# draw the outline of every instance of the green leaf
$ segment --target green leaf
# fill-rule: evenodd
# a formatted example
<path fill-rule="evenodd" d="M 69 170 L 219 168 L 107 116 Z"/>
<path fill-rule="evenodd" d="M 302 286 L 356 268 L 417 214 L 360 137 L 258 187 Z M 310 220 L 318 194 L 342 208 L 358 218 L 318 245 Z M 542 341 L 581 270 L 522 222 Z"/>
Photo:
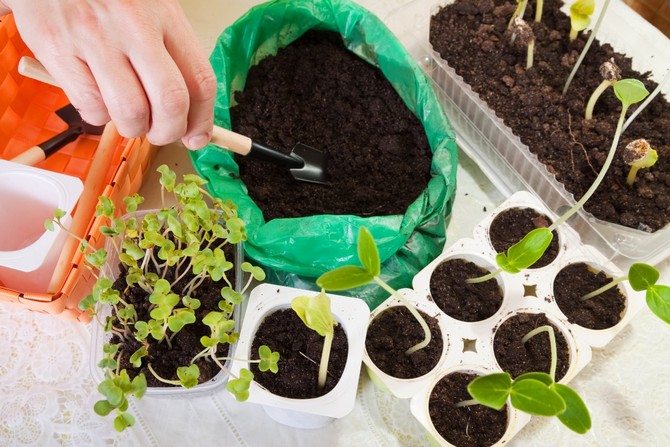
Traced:
<path fill-rule="evenodd" d="M 121 403 L 124 394 L 122 390 L 113 380 L 109 379 L 101 382 L 98 386 L 98 391 L 105 397 L 106 397 L 110 404 L 116 407 Z"/>
<path fill-rule="evenodd" d="M 117 416 L 114 420 L 114 428 L 120 432 L 124 431 L 127 427 L 131 427 L 135 423 L 135 419 L 131 414 L 127 413 L 122 413 Z"/>
<path fill-rule="evenodd" d="M 243 299 L 243 295 L 230 287 L 223 287 L 221 290 L 221 296 L 226 300 L 234 304 L 240 304 Z"/>
<path fill-rule="evenodd" d="M 496 256 L 496 260 L 500 268 L 509 273 L 515 274 L 533 265 L 536 261 L 540 259 L 550 244 L 553 238 L 553 233 L 547 228 L 536 228 L 525 235 L 522 240 L 513 245 L 508 249 L 506 254 L 500 253 Z"/>
<path fill-rule="evenodd" d="M 248 262 L 243 262 L 241 266 L 242 271 L 246 272 L 251 274 L 254 279 L 258 281 L 264 281 L 266 276 L 264 270 L 260 267 L 254 266 Z"/>
<path fill-rule="evenodd" d="M 139 348 L 130 356 L 129 361 L 135 368 L 140 368 L 141 366 L 141 359 L 146 356 L 148 355 L 148 351 L 147 347 L 143 345 Z"/>
<path fill-rule="evenodd" d="M 198 384 L 198 380 L 200 373 L 198 366 L 192 363 L 189 367 L 177 367 L 177 375 L 181 384 L 185 388 L 192 388 Z"/>
<path fill-rule="evenodd" d="M 670 287 L 663 285 L 653 285 L 648 288 L 646 294 L 646 301 L 648 306 L 653 313 L 666 323 L 670 324 Z"/>
<path fill-rule="evenodd" d="M 369 271 L 363 268 L 355 266 L 343 266 L 322 274 L 316 281 L 317 285 L 323 289 L 333 291 L 344 290 L 354 288 L 371 282 L 374 278 Z"/>
<path fill-rule="evenodd" d="M 334 325 L 337 325 L 337 321 L 331 311 L 331 301 L 329 296 L 322 290 L 318 295 L 312 296 L 301 296 L 294 298 L 291 302 L 291 307 L 296 313 L 307 327 L 315 331 L 324 338 L 328 334 L 334 334 Z"/>
<path fill-rule="evenodd" d="M 555 383 L 549 374 L 542 372 L 530 372 L 519 375 L 515 380 L 517 382 L 522 380 L 531 379 L 536 380 L 541 382 L 548 386 L 553 385 Z"/>
<path fill-rule="evenodd" d="M 531 415 L 546 416 L 554 416 L 560 414 L 566 410 L 566 404 L 559 394 L 544 383 L 534 379 L 524 379 L 526 380 L 516 381 L 512 384 L 510 395 L 512 406 Z"/>
<path fill-rule="evenodd" d="M 584 434 L 590 430 L 591 426 L 591 418 L 587 407 L 579 395 L 574 390 L 567 386 L 556 382 L 552 387 L 562 398 L 566 405 L 566 410 L 557 416 L 560 421 L 566 426 L 572 430 L 580 434 Z"/>
<path fill-rule="evenodd" d="M 571 27 L 577 31 L 581 31 L 587 28 L 591 21 L 590 17 L 593 13 L 595 8 L 595 0 L 577 0 L 571 5 L 570 9 Z"/>
<path fill-rule="evenodd" d="M 51 231 L 52 232 L 55 230 L 54 223 L 53 219 L 49 218 L 44 221 L 44 226 L 47 231 Z"/>
<path fill-rule="evenodd" d="M 160 179 L 160 183 L 167 191 L 171 192 L 174 188 L 176 180 L 176 175 L 174 171 L 170 170 L 167 165 L 163 164 L 156 169 L 161 175 Z"/>
<path fill-rule="evenodd" d="M 195 312 L 191 309 L 178 309 L 172 316 L 168 317 L 168 326 L 170 330 L 174 333 L 179 332 L 183 327 L 196 321 Z"/>
<path fill-rule="evenodd" d="M 509 373 L 494 373 L 478 377 L 469 383 L 467 389 L 471 396 L 482 404 L 489 407 L 499 410 L 504 406 L 511 390 L 512 380 Z"/>
<path fill-rule="evenodd" d="M 616 82 L 613 87 L 617 97 L 622 103 L 626 107 L 639 102 L 645 99 L 650 94 L 642 82 L 636 79 L 623 79 Z"/>
<path fill-rule="evenodd" d="M 362 227 L 359 229 L 358 242 L 358 256 L 360 261 L 367 272 L 373 277 L 378 276 L 381 270 L 379 253 L 372 235 L 367 228 Z"/>
<path fill-rule="evenodd" d="M 147 386 L 146 378 L 144 374 L 140 372 L 132 381 L 131 386 L 131 390 L 134 396 L 138 399 L 142 398 L 146 392 Z"/>
<path fill-rule="evenodd" d="M 227 381 L 226 389 L 230 392 L 235 396 L 236 400 L 241 402 L 247 400 L 249 396 L 249 388 L 250 384 L 254 377 L 252 373 L 247 369 L 244 368 L 239 371 L 240 376 L 239 378 Z"/>
<path fill-rule="evenodd" d="M 278 371 L 278 362 L 280 358 L 279 352 L 272 352 L 270 348 L 265 345 L 261 345 L 258 350 L 260 362 L 259 363 L 259 370 L 262 372 L 270 371 L 276 374 Z"/>
<path fill-rule="evenodd" d="M 95 403 L 93 408 L 95 413 L 99 415 L 100 416 L 106 416 L 111 413 L 111 411 L 115 409 L 116 407 L 112 405 L 106 400 L 100 400 Z"/>
<path fill-rule="evenodd" d="M 635 263 L 630 266 L 628 274 L 628 282 L 635 291 L 641 291 L 646 290 L 657 282 L 661 274 L 652 266 L 642 263 Z"/>

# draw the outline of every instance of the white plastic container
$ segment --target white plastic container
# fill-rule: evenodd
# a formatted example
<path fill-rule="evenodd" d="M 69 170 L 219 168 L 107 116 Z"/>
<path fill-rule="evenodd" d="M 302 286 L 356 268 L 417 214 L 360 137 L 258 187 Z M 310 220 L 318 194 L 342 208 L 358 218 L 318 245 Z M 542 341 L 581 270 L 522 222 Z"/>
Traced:
<path fill-rule="evenodd" d="M 62 209 L 66 214 L 62 222 L 67 226 L 71 221 L 71 213 L 83 190 L 83 185 L 80 179 L 75 177 L 11 162 L 0 159 L 0 202 L 1 206 L 0 219 L 0 282 L 7 288 L 23 291 L 46 292 L 51 277 L 63 245 L 69 235 L 56 226 L 54 231 L 45 230 L 44 221 L 53 217 L 55 209 Z"/>
<path fill-rule="evenodd" d="M 293 399 L 275 395 L 264 388 L 253 380 L 250 385 L 248 402 L 262 405 L 267 414 L 279 423 L 297 428 L 307 429 L 320 428 L 350 413 L 354 407 L 363 355 L 366 330 L 370 312 L 363 300 L 327 293 L 331 300 L 331 309 L 347 336 L 348 346 L 347 364 L 337 385 L 328 393 L 319 397 L 307 399 Z M 289 308 L 292 299 L 301 295 L 315 295 L 317 292 L 269 284 L 261 284 L 252 290 L 247 305 L 240 335 L 235 351 L 235 359 L 231 366 L 231 375 L 238 376 L 241 368 L 249 368 L 248 361 L 254 336 L 264 317 L 277 310 Z"/>

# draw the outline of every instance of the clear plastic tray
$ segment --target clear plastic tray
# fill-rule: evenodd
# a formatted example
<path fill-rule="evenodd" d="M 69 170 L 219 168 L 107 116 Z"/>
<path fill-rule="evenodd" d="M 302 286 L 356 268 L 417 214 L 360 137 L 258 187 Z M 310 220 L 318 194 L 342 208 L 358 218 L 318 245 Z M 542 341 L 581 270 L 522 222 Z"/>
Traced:
<path fill-rule="evenodd" d="M 393 11 L 386 19 L 401 41 L 407 45 L 410 53 L 418 61 L 434 81 L 441 102 L 457 134 L 458 144 L 481 168 L 501 192 L 509 193 L 522 189 L 527 189 L 535 193 L 553 211 L 558 214 L 567 209 L 576 201 L 544 166 L 479 97 L 430 46 L 428 39 L 430 17 L 442 6 L 451 1 L 414 0 Z M 570 220 L 570 224 L 580 235 L 583 241 L 593 245 L 609 257 L 619 257 L 621 265 L 637 261 L 654 264 L 670 256 L 670 225 L 653 233 L 649 233 L 601 220 L 582 210 Z M 634 68 L 640 72 L 653 71 L 655 81 L 660 81 L 666 70 L 670 69 L 670 61 L 666 58 L 653 56 L 670 54 L 670 41 L 658 32 L 660 39 L 648 42 L 640 30 L 649 28 L 649 25 L 636 26 L 635 20 L 643 20 L 631 11 L 629 15 L 618 14 L 608 11 L 597 37 L 602 42 L 610 42 L 617 52 L 632 54 L 635 49 Z M 668 97 L 670 86 L 666 86 L 663 93 Z M 626 33 L 616 33 L 622 29 L 627 29 Z"/>

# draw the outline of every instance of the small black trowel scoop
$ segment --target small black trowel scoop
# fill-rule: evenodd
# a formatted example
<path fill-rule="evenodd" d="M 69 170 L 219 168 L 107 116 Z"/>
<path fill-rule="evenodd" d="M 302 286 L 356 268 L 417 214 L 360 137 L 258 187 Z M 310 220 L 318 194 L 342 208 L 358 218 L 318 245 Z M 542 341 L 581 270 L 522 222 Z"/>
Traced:
<path fill-rule="evenodd" d="M 81 134 L 98 135 L 102 134 L 105 126 L 94 126 L 84 122 L 79 113 L 73 105 L 69 104 L 54 112 L 68 125 L 66 130 L 43 142 L 36 146 L 34 146 L 15 157 L 10 161 L 26 165 L 35 165 L 67 144 L 77 139 Z"/>
<path fill-rule="evenodd" d="M 245 136 L 220 127 L 214 126 L 211 143 L 225 148 L 241 155 L 255 157 L 290 168 L 291 173 L 296 180 L 315 183 L 327 183 L 327 176 L 326 172 L 327 160 L 326 154 L 319 150 L 300 143 L 296 144 L 289 155 L 284 154 L 274 149 L 262 145 Z"/>

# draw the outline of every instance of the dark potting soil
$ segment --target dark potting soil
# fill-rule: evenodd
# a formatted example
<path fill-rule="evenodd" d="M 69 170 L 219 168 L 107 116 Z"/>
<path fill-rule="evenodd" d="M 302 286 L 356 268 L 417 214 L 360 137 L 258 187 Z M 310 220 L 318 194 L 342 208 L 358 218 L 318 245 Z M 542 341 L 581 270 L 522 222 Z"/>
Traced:
<path fill-rule="evenodd" d="M 531 208 L 521 208 L 517 207 L 504 210 L 495 217 L 489 227 L 489 238 L 492 245 L 497 253 L 505 252 L 510 247 L 518 242 L 529 232 L 537 228 L 549 227 L 553 222 L 545 215 Z M 541 258 L 534 264 L 530 267 L 534 269 L 543 267 L 548 265 L 556 259 L 559 251 L 560 243 L 557 232 L 553 231 L 553 238 L 549 246 Z"/>
<path fill-rule="evenodd" d="M 481 277 L 491 272 L 479 266 L 472 262 L 459 258 L 448 260 L 438 265 L 432 273 L 430 281 L 430 293 L 433 300 L 440 309 L 448 315 L 456 319 L 468 322 L 481 321 L 493 315 L 501 307 L 503 299 L 503 292 L 495 278 L 480 283 L 468 284 L 465 279 Z"/>
<path fill-rule="evenodd" d="M 454 406 L 460 402 L 473 399 L 467 390 L 467 385 L 478 376 L 472 373 L 456 372 L 448 375 L 441 379 L 432 390 L 429 400 L 429 414 L 434 427 L 442 437 L 454 446 L 463 447 L 487 447 L 495 443 L 504 435 L 508 420 L 507 407 L 497 410 L 481 405 L 475 405 L 459 407 Z"/>
<path fill-rule="evenodd" d="M 599 70 L 602 63 L 613 58 L 622 71 L 622 78 L 635 78 L 641 80 L 650 92 L 658 85 L 646 73 L 642 74 L 631 69 L 631 58 L 614 51 L 611 46 L 595 39 L 565 96 L 561 94 L 566 80 L 588 38 L 588 32 L 569 43 L 570 18 L 559 9 L 563 4 L 560 0 L 545 0 L 541 24 L 528 19 L 536 38 L 533 68 L 526 70 L 526 49 L 509 45 L 509 36 L 506 32 L 508 22 L 517 5 L 513 0 L 458 0 L 442 9 L 431 18 L 430 41 L 433 47 L 530 149 L 576 198 L 581 198 L 591 185 L 604 162 L 612 142 L 621 107 L 611 88 L 601 96 L 595 108 L 593 120 L 584 120 L 585 106 L 591 94 L 602 80 Z M 670 103 L 660 94 L 631 124 L 621 138 L 614 161 L 600 187 L 585 205 L 585 209 L 600 219 L 651 232 L 664 227 L 670 220 Z M 628 187 L 625 182 L 629 169 L 620 153 L 629 141 L 645 137 L 658 152 L 659 160 L 652 168 L 639 171 L 634 186 Z M 534 17 L 534 5 L 531 1 L 524 17 Z M 635 105 L 630 108 L 629 114 L 635 110 Z"/>
<path fill-rule="evenodd" d="M 596 296 L 585 301 L 581 300 L 582 296 L 599 288 L 611 282 L 613 279 L 600 270 L 596 270 L 584 263 L 574 263 L 561 269 L 554 280 L 554 295 L 557 304 L 570 322 L 591 329 L 606 329 L 614 326 L 621 321 L 626 305 L 626 299 L 616 286 Z"/>
<path fill-rule="evenodd" d="M 193 358 L 205 348 L 200 341 L 202 336 L 211 335 L 210 328 L 202 323 L 202 319 L 211 311 L 221 311 L 217 304 L 222 300 L 220 290 L 227 285 L 223 280 L 215 282 L 207 278 L 188 296 L 200 300 L 201 306 L 195 310 L 197 322 L 184 326 L 171 340 L 171 347 L 166 341 L 158 342 L 149 335 L 146 340 L 149 344 L 148 355 L 142 358 L 142 367 L 136 368 L 129 361 L 130 356 L 143 345 L 131 335 L 122 340 L 115 334 L 110 341 L 113 345 L 121 342 L 119 361 L 120 367 L 126 369 L 131 379 L 140 373 L 144 373 L 149 387 L 167 387 L 174 386 L 157 380 L 148 368 L 148 363 L 163 378 L 169 380 L 179 380 L 176 371 L 178 366 L 188 366 Z M 149 293 L 137 286 L 127 287 L 124 273 L 120 274 L 112 286 L 120 292 L 123 299 L 134 306 L 138 320 L 147 321 L 151 319 L 150 312 L 156 306 L 149 302 Z M 195 362 L 200 371 L 199 383 L 207 382 L 219 373 L 220 369 L 215 363 L 205 358 L 201 358 Z M 173 292 L 180 294 L 194 276 L 190 271 L 172 287 Z M 219 346 L 216 354 L 220 357 L 228 356 L 230 344 Z M 234 259 L 234 246 L 228 244 L 223 247 L 227 259 Z M 235 285 L 235 272 L 233 268 L 225 273 L 231 283 Z M 172 281 L 175 277 L 175 271 L 171 268 L 165 278 Z M 174 307 L 179 308 L 181 304 Z"/>
<path fill-rule="evenodd" d="M 381 71 L 348 51 L 337 33 L 310 30 L 293 43 L 261 61 L 250 69 L 244 90 L 235 94 L 236 105 L 230 111 L 233 130 L 287 154 L 299 142 L 325 152 L 328 157 L 328 184 L 316 184 L 295 180 L 286 168 L 248 157 L 236 156 L 241 178 L 248 188 L 248 193 L 262 211 L 266 221 L 276 218 L 299 217 L 322 214 L 352 214 L 362 216 L 404 214 L 408 206 L 423 192 L 430 178 L 431 150 L 422 124 L 405 105 Z"/>
<path fill-rule="evenodd" d="M 394 306 L 380 313 L 369 326 L 366 338 L 366 350 L 373 363 L 386 374 L 398 378 L 413 378 L 422 376 L 434 368 L 442 355 L 443 345 L 442 334 L 436 318 L 429 316 L 423 312 L 419 311 L 427 323 L 431 333 L 431 341 L 426 347 L 408 355 L 404 354 L 408 349 L 424 340 L 424 334 L 420 324 L 405 306 Z"/>
<path fill-rule="evenodd" d="M 555 334 L 557 349 L 557 364 L 555 380 L 559 381 L 566 373 L 570 365 L 570 357 L 567 342 L 561 331 L 547 319 L 546 315 L 542 313 L 535 314 L 522 312 L 507 319 L 496 329 L 494 336 L 494 355 L 501 369 L 515 377 L 528 372 L 541 372 L 550 373 L 551 353 L 548 332 L 543 332 L 531 338 L 525 343 L 521 342 L 522 338 L 532 330 L 538 327 L 548 325 L 552 326 Z"/>
<path fill-rule="evenodd" d="M 266 316 L 257 329 L 251 348 L 251 359 L 258 359 L 258 348 L 266 344 L 271 350 L 281 353 L 278 365 L 279 370 L 276 374 L 269 371 L 261 372 L 258 368 L 258 364 L 250 364 L 250 370 L 255 376 L 254 380 L 275 395 L 298 399 L 319 397 L 326 394 L 336 386 L 342 375 L 347 362 L 348 348 L 347 337 L 341 325 L 335 326 L 335 333 L 331 348 L 326 384 L 322 391 L 318 389 L 318 376 L 324 338 L 315 331 L 307 327 L 292 309 L 283 309 Z"/>

